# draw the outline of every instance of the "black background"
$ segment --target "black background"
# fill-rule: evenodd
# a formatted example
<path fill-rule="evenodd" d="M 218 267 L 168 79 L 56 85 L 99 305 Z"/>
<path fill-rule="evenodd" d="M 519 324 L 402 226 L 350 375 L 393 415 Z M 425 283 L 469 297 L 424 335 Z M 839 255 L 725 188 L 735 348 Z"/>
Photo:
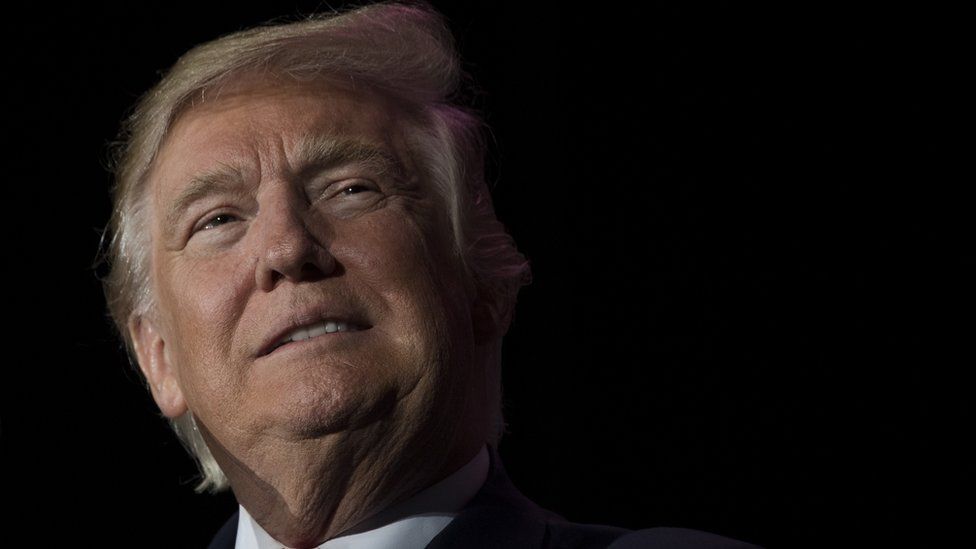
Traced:
<path fill-rule="evenodd" d="M 949 166 L 971 140 L 958 98 L 971 63 L 956 61 L 963 41 L 954 15 L 934 8 L 744 6 L 739 3 L 463 3 L 433 2 L 449 19 L 468 69 L 480 86 L 472 98 L 493 129 L 491 175 L 498 213 L 531 263 L 535 281 L 520 294 L 517 316 L 503 349 L 508 431 L 500 449 L 512 478 L 528 496 L 572 520 L 639 528 L 663 525 L 702 529 L 772 547 L 858 545 L 865 540 L 923 543 L 971 519 L 972 503 L 944 501 L 972 482 L 972 352 L 974 257 L 970 209 L 972 169 Z M 0 404 L 4 541 L 54 546 L 71 541 L 150 547 L 203 547 L 236 505 L 232 497 L 193 494 L 194 468 L 128 364 L 111 330 L 93 263 L 109 212 L 107 146 L 129 106 L 189 46 L 268 20 L 328 9 L 321 2 L 202 3 L 173 1 L 22 8 L 4 13 L 4 300 L 7 317 Z"/>

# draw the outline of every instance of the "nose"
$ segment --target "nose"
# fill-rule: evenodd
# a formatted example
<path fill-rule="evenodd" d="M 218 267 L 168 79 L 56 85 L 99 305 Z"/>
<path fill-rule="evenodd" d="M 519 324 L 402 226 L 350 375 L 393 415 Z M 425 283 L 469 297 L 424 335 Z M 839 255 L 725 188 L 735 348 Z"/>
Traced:
<path fill-rule="evenodd" d="M 257 287 L 262 291 L 269 292 L 286 280 L 293 283 L 318 280 L 331 274 L 336 268 L 335 258 L 319 241 L 316 234 L 310 232 L 307 218 L 299 202 L 280 192 L 280 196 L 269 197 L 261 207 L 259 214 L 257 263 L 255 275 Z"/>

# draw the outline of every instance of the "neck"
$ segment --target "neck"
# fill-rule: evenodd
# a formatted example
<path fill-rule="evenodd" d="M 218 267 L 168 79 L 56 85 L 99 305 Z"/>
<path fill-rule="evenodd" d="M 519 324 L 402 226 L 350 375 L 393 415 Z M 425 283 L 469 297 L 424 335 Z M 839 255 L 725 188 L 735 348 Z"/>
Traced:
<path fill-rule="evenodd" d="M 409 447 L 375 447 L 376 433 L 365 433 L 361 430 L 331 434 L 321 438 L 296 441 L 273 440 L 255 444 L 243 451 L 230 452 L 214 439 L 204 426 L 199 426 L 215 458 L 228 478 L 237 500 L 262 527 L 275 539 L 295 549 L 313 548 L 352 529 L 378 513 L 448 476 L 473 458 L 484 443 L 483 437 L 454 437 L 454 444 L 444 446 L 444 440 L 421 440 Z M 447 452 L 433 453 L 430 448 L 448 448 Z M 366 441 L 374 441 L 371 446 L 363 446 Z"/>

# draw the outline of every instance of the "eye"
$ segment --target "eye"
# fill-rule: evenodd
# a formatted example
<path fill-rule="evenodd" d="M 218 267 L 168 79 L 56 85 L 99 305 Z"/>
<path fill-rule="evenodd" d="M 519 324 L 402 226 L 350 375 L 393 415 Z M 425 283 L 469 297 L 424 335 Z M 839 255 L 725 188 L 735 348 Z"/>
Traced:
<path fill-rule="evenodd" d="M 346 219 L 360 215 L 382 206 L 386 194 L 383 185 L 369 178 L 355 176 L 339 178 L 324 182 L 325 188 L 318 191 L 316 199 L 310 202 L 317 209 L 338 219 Z"/>
<path fill-rule="evenodd" d="M 363 192 L 372 190 L 371 188 L 365 185 L 356 183 L 356 184 L 346 185 L 339 194 L 348 195 L 359 194 Z"/>
<path fill-rule="evenodd" d="M 200 230 L 208 230 L 213 228 L 224 224 L 237 219 L 236 217 L 230 214 L 223 213 L 215 216 L 211 218 L 207 223 L 200 227 Z"/>

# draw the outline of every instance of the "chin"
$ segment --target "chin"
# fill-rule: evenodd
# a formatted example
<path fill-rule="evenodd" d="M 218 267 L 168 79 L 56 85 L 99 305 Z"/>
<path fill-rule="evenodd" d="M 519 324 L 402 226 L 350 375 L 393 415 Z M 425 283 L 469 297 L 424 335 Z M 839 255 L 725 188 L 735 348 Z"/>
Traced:
<path fill-rule="evenodd" d="M 376 391 L 363 392 L 362 387 L 345 387 L 331 379 L 328 384 L 307 386 L 292 393 L 290 397 L 283 395 L 268 404 L 273 407 L 271 414 L 272 429 L 284 438 L 301 439 L 321 438 L 327 435 L 358 430 L 379 422 L 393 414 L 397 401 L 396 390 Z"/>

